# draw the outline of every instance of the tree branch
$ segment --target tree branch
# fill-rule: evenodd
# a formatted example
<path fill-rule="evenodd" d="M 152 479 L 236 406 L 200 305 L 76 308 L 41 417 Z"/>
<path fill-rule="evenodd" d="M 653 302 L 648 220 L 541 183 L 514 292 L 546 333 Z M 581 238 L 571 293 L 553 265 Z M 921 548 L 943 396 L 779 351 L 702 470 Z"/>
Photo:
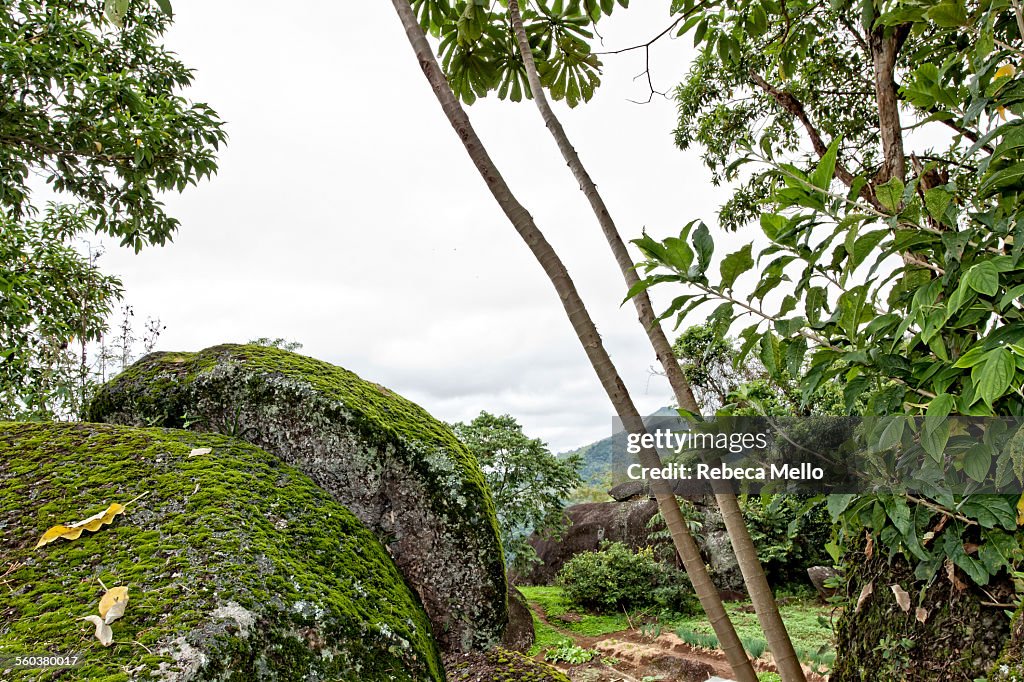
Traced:
<path fill-rule="evenodd" d="M 899 111 L 899 88 L 895 80 L 895 69 L 897 57 L 910 31 L 910 24 L 904 24 L 894 28 L 881 26 L 874 29 L 869 36 L 874 73 L 876 100 L 879 117 L 879 130 L 882 143 L 884 162 L 875 179 L 875 184 L 882 184 L 894 177 L 904 180 L 906 172 L 906 165 Z"/>
<path fill-rule="evenodd" d="M 751 70 L 750 76 L 754 83 L 767 94 L 771 96 L 784 110 L 801 122 L 809 137 L 816 154 L 822 158 L 829 147 L 811 121 L 802 102 L 790 93 L 779 89 L 769 83 L 759 74 Z M 835 176 L 848 187 L 852 186 L 855 176 L 841 161 L 837 160 L 835 171 Z M 865 185 L 859 195 L 881 213 L 883 208 L 869 187 Z"/>

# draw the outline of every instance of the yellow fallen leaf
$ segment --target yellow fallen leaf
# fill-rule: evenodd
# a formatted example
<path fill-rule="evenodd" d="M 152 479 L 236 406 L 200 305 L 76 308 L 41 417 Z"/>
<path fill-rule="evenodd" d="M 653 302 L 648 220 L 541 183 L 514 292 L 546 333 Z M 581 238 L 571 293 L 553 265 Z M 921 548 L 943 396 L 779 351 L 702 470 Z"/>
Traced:
<path fill-rule="evenodd" d="M 1002 77 L 1014 77 L 1016 70 L 1014 64 L 1007 64 L 998 68 L 995 74 L 994 78 L 998 79 Z"/>
<path fill-rule="evenodd" d="M 112 522 L 115 517 L 124 512 L 125 506 L 115 503 L 109 506 L 106 510 L 81 521 L 68 524 L 60 524 L 52 527 L 46 531 L 37 543 L 36 548 L 49 544 L 59 538 L 63 538 L 67 540 L 74 540 L 81 536 L 82 532 L 86 530 L 93 532 Z"/>
<path fill-rule="evenodd" d="M 95 636 L 104 647 L 110 646 L 113 640 L 113 636 L 112 629 L 98 615 L 90 615 L 81 619 L 95 624 Z"/>
<path fill-rule="evenodd" d="M 129 599 L 128 590 L 127 586 L 120 586 L 109 589 L 105 592 L 99 603 L 99 613 L 106 624 L 110 624 L 123 616 Z"/>
<path fill-rule="evenodd" d="M 1017 512 L 1017 522 L 1018 526 L 1024 525 L 1024 495 L 1021 495 L 1018 501 L 1016 506 Z"/>
<path fill-rule="evenodd" d="M 212 452 L 212 448 L 195 448 L 190 451 L 189 457 L 192 457 L 209 454 Z"/>

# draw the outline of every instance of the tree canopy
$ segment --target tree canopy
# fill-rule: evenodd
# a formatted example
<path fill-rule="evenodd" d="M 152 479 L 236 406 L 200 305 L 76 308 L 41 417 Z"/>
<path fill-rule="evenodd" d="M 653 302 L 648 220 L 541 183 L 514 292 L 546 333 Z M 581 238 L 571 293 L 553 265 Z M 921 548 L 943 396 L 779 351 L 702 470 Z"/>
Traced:
<path fill-rule="evenodd" d="M 165 212 L 159 193 L 182 189 L 216 172 L 215 151 L 227 137 L 215 112 L 204 104 L 189 102 L 180 92 L 192 82 L 193 72 L 160 42 L 171 21 L 169 0 L 61 0 L 55 1 L 21 0 L 0 5 L 0 280 L 0 417 L 39 418 L 67 417 L 78 413 L 90 382 L 85 345 L 100 338 L 122 289 L 118 279 L 101 274 L 92 255 L 84 257 L 73 245 L 74 238 L 92 232 L 108 233 L 136 251 L 148 244 L 162 245 L 171 238 L 179 222 Z"/>
<path fill-rule="evenodd" d="M 719 215 L 723 228 L 759 228 L 767 246 L 746 245 L 715 262 L 713 237 L 701 220 L 690 222 L 677 238 L 635 240 L 648 259 L 646 280 L 635 289 L 676 284 L 684 288 L 665 315 L 682 319 L 698 306 L 712 304 L 717 328 L 742 326 L 739 358 L 754 352 L 770 375 L 797 378 L 803 404 L 810 404 L 830 382 L 843 387 L 846 410 L 851 414 L 925 416 L 924 421 L 876 421 L 864 436 L 878 449 L 905 448 L 905 470 L 934 474 L 936 483 L 924 504 L 903 496 L 839 496 L 829 502 L 846 549 L 857 549 L 867 532 L 879 548 L 909 558 L 921 580 L 935 580 L 943 563 L 959 568 L 979 586 L 1022 560 L 1011 501 L 945 486 L 945 471 L 965 472 L 971 480 L 1024 480 L 1024 449 L 1014 429 L 959 430 L 947 415 L 1020 416 L 1024 413 L 1024 212 L 1023 84 L 1015 66 L 1024 54 L 1021 21 L 1009 2 L 746 2 L 680 3 L 701 55 L 676 94 L 680 105 L 679 145 L 699 144 L 716 178 L 743 183 Z M 938 526 L 944 541 L 932 541 Z"/>
<path fill-rule="evenodd" d="M 77 202 L 88 227 L 117 237 L 137 251 L 147 244 L 165 244 L 179 223 L 167 214 L 158 197 L 159 192 L 182 189 L 216 172 L 215 151 L 227 137 L 215 112 L 204 104 L 191 102 L 179 93 L 192 82 L 193 72 L 159 41 L 171 23 L 168 1 L 124 0 L 104 3 L 88 0 L 37 1 L 23 0 L 0 5 L 0 208 L 13 220 L 37 214 L 41 208 L 33 196 L 35 175 L 40 175 L 63 200 Z"/>
<path fill-rule="evenodd" d="M 541 440 L 525 436 L 520 424 L 510 415 L 497 416 L 483 411 L 469 423 L 457 423 L 453 425 L 456 434 L 467 446 L 483 470 L 495 503 L 505 553 L 510 565 L 526 569 L 537 556 L 526 540 L 532 531 L 544 536 L 556 536 L 564 527 L 563 506 L 569 494 L 583 482 L 578 473 L 580 462 L 578 454 L 563 460 L 552 454 Z"/>

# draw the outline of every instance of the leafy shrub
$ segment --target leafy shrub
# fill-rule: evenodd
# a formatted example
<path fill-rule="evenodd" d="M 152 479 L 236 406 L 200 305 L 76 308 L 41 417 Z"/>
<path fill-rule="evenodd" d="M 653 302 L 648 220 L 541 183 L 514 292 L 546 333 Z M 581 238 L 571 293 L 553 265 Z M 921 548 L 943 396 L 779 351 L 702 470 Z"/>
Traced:
<path fill-rule="evenodd" d="M 757 674 L 758 682 L 781 682 L 781 678 L 779 674 L 774 672 L 769 672 L 765 671 Z"/>
<path fill-rule="evenodd" d="M 770 584 L 775 587 L 807 585 L 808 580 L 806 570 L 815 565 L 831 565 L 832 561 L 824 550 L 825 544 L 831 539 L 832 525 L 823 504 L 810 504 L 798 496 L 782 495 L 756 496 L 751 495 L 741 501 L 743 516 Z"/>
<path fill-rule="evenodd" d="M 572 640 L 565 639 L 556 646 L 547 650 L 544 656 L 545 660 L 552 662 L 564 662 L 570 664 L 580 664 L 588 662 L 594 658 L 597 654 L 595 651 L 583 648 L 574 644 Z"/>
<path fill-rule="evenodd" d="M 569 560 L 558 574 L 557 581 L 563 588 L 566 599 L 577 606 L 600 611 L 615 611 L 657 606 L 667 610 L 688 613 L 695 608 L 695 600 L 688 579 L 681 571 L 657 561 L 650 547 L 634 552 L 620 542 L 605 542 L 598 551 L 581 553 Z"/>

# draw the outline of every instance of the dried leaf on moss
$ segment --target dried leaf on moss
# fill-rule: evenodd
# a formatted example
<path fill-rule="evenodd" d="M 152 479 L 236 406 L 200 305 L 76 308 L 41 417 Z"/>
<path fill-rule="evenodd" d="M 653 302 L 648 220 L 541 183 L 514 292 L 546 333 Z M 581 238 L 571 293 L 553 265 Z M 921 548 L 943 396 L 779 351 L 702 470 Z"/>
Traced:
<path fill-rule="evenodd" d="M 93 532 L 112 522 L 116 516 L 124 512 L 126 506 L 115 503 L 109 506 L 106 510 L 81 521 L 68 524 L 60 524 L 52 527 L 46 531 L 37 543 L 36 548 L 46 545 L 60 538 L 68 540 L 74 540 L 81 536 L 82 532 L 86 530 Z"/>
<path fill-rule="evenodd" d="M 109 589 L 105 592 L 99 603 L 99 612 L 100 616 L 104 621 L 108 625 L 123 616 L 129 599 L 128 590 L 127 586 L 120 586 Z"/>
<path fill-rule="evenodd" d="M 889 586 L 894 595 L 899 606 L 904 612 L 908 612 L 910 608 L 910 594 L 898 584 L 893 584 Z"/>
<path fill-rule="evenodd" d="M 855 609 L 855 612 L 859 612 L 863 604 L 873 592 L 874 586 L 872 581 L 864 585 L 858 598 Z"/>
<path fill-rule="evenodd" d="M 103 621 L 99 616 L 93 614 L 82 619 L 94 624 L 95 626 L 95 636 L 104 647 L 110 646 L 113 640 L 113 635 L 112 630 L 108 624 Z"/>

